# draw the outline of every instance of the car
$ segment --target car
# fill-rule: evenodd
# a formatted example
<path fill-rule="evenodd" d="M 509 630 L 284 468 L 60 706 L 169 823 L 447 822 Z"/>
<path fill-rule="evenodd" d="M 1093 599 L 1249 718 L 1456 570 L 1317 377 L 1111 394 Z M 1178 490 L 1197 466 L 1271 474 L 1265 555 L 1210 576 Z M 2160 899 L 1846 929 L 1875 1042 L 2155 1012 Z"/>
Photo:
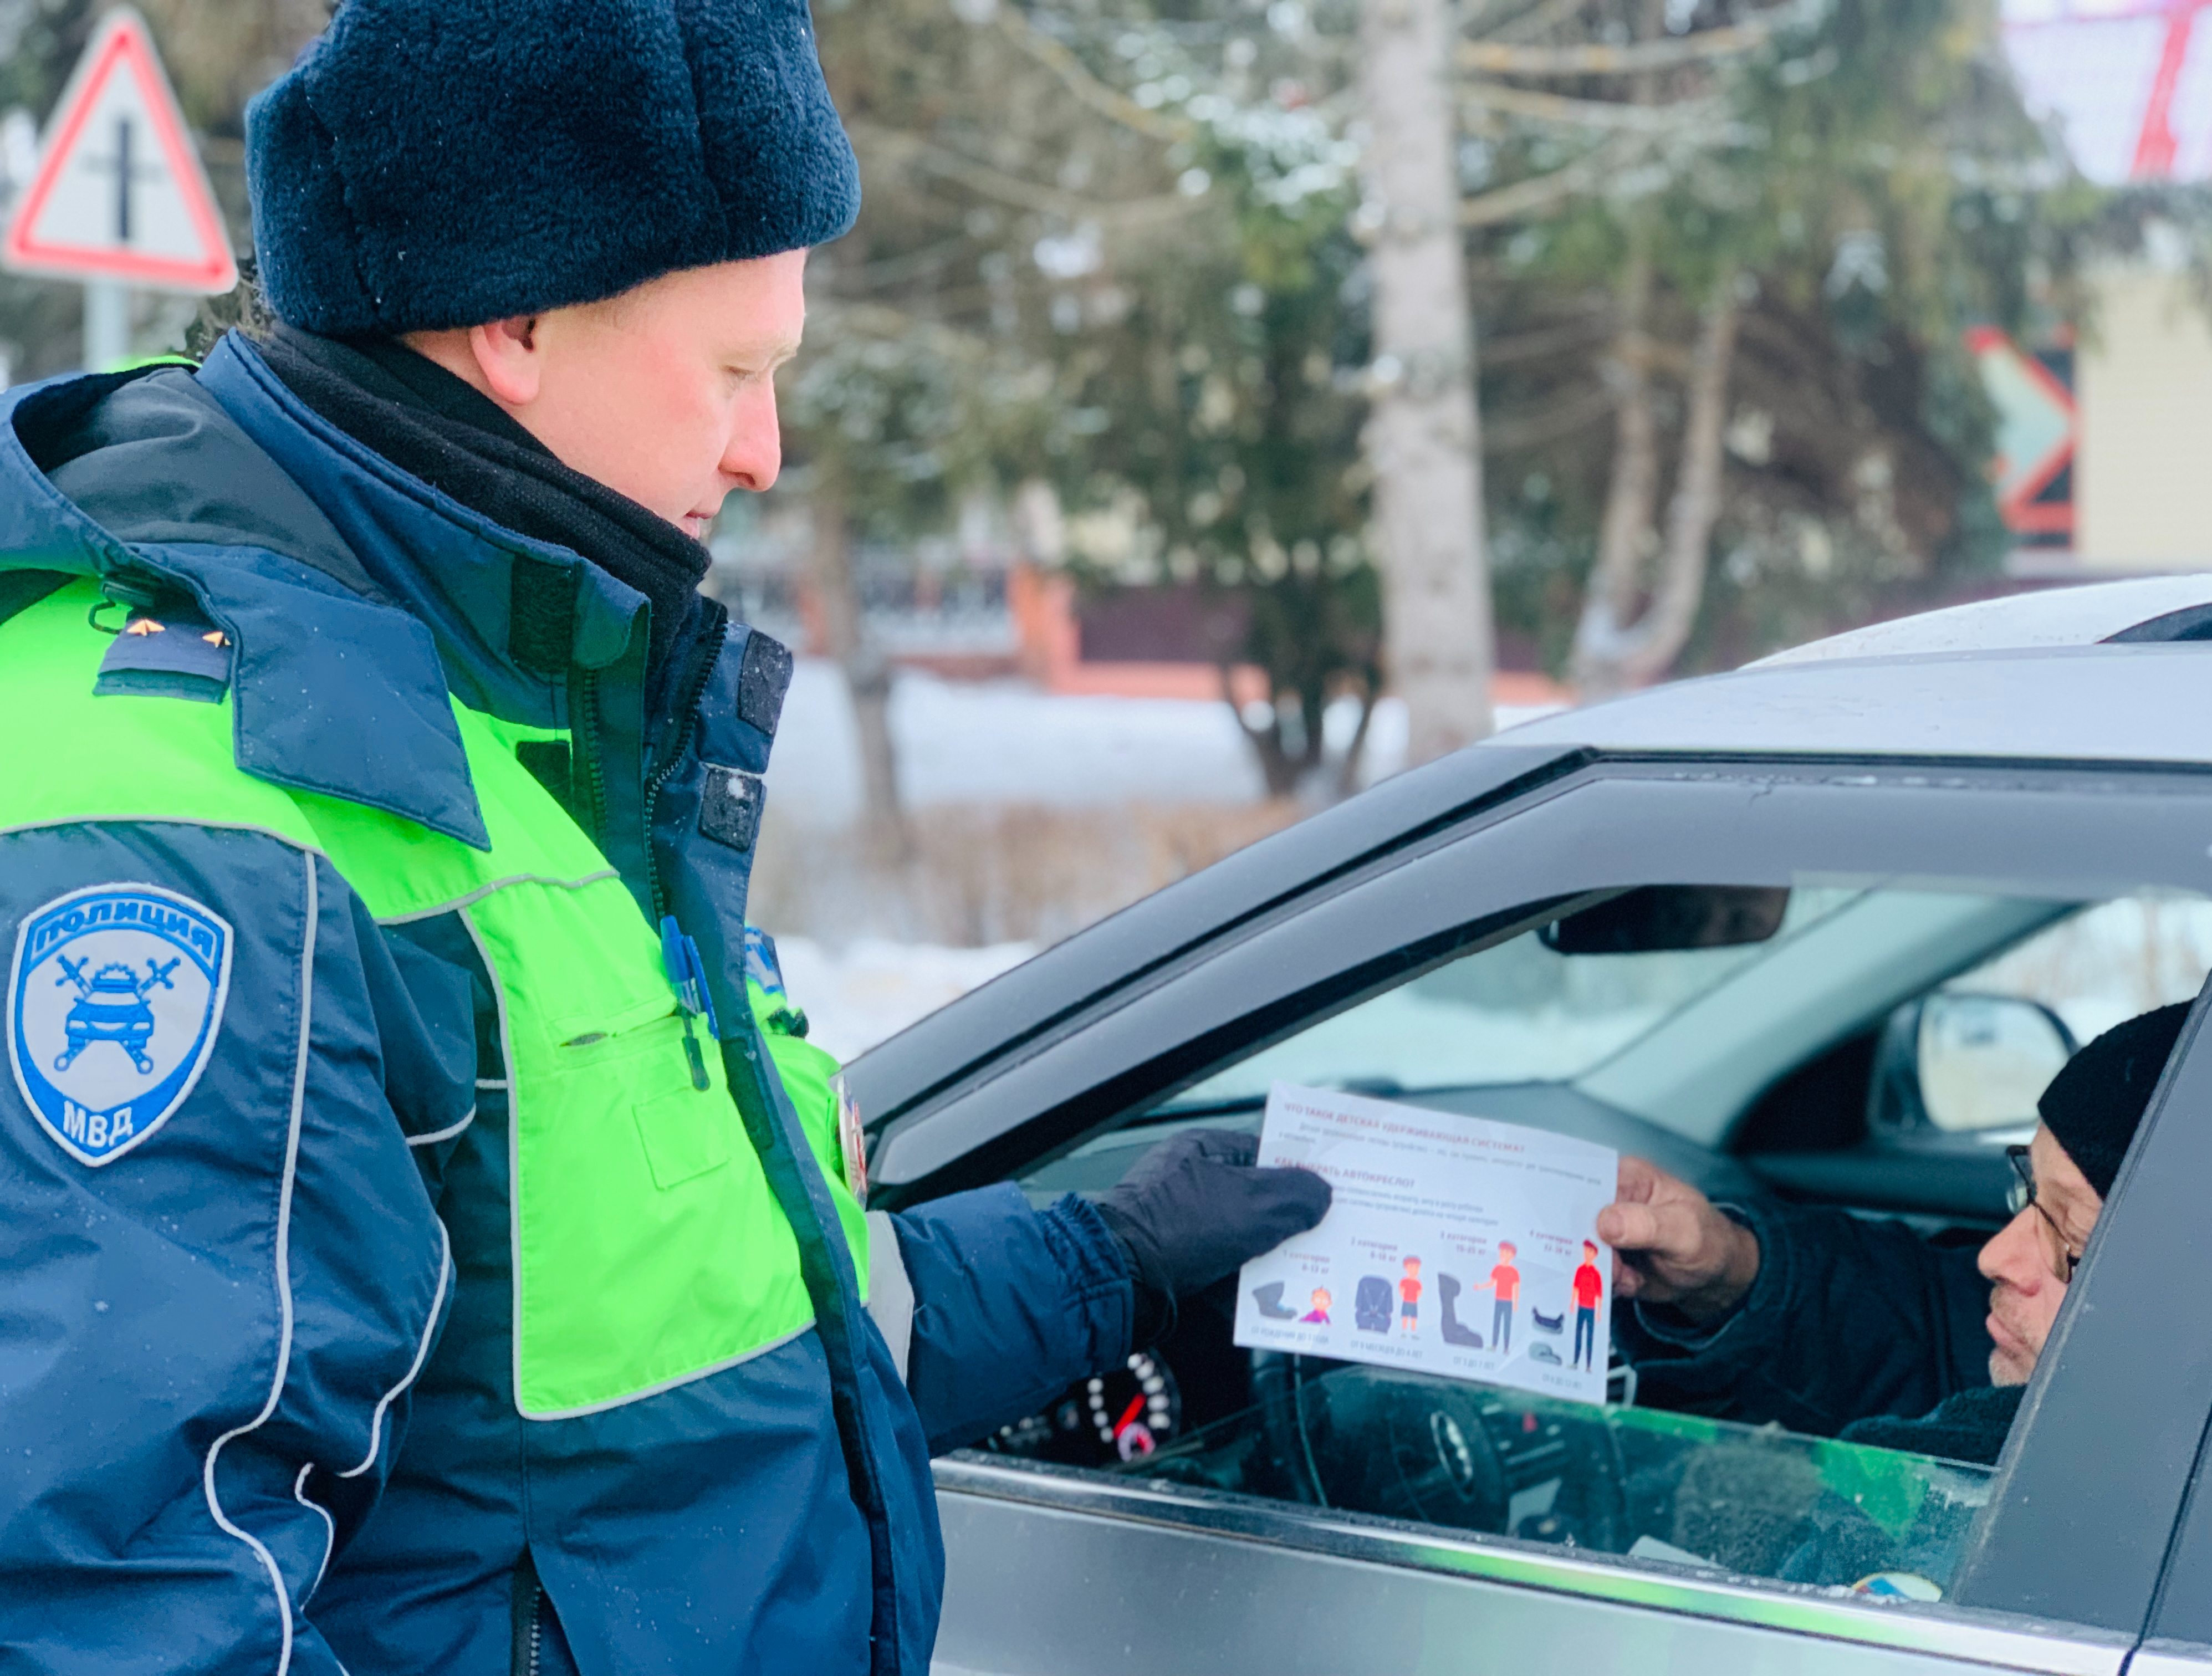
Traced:
<path fill-rule="evenodd" d="M 1723 1199 L 1763 1196 L 1906 1219 L 1932 1240 L 1978 1242 L 2008 1217 L 2005 1146 L 2031 1132 L 2036 1095 L 2077 1042 L 2149 1006 L 2200 995 L 2212 955 L 2212 576 L 2082 586 L 1929 614 L 1533 723 L 1385 781 L 1071 937 L 855 1060 L 845 1074 L 867 1131 L 876 1208 L 1009 1180 L 1037 1199 L 1108 1188 L 1146 1146 L 1194 1126 L 1256 1131 L 1274 1083 L 1332 1088 L 1552 1130 L 1645 1156 Z M 2212 1670 L 2212 1050 L 2198 999 L 1994 1470 L 1749 1428 L 1637 1403 L 1633 1367 L 1615 1368 L 1603 1407 L 1471 1382 L 1237 1350 L 1218 1311 L 1188 1308 L 1166 1339 L 936 1467 L 949 1570 L 938 1668 L 1007 1676 L 1122 1673 L 1735 1669 L 1900 1673 L 1996 1667 L 2097 1676 Z M 1899 1558 L 1878 1575 L 1820 1575 L 1814 1538 L 1853 1521 Z"/>

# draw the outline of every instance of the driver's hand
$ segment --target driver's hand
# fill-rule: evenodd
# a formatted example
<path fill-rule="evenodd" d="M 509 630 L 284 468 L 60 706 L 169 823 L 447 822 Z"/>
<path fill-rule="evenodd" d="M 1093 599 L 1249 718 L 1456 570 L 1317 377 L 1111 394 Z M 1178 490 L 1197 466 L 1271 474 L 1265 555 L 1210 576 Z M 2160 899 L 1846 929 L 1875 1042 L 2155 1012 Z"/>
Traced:
<path fill-rule="evenodd" d="M 1620 1159 L 1616 1201 L 1599 1213 L 1596 1234 L 1613 1248 L 1614 1296 L 1673 1305 L 1696 1321 L 1711 1319 L 1734 1307 L 1748 1290 L 1758 1272 L 1760 1259 L 1757 1240 L 1748 1229 L 1723 1215 L 1697 1188 L 1643 1159 L 1625 1155 Z"/>

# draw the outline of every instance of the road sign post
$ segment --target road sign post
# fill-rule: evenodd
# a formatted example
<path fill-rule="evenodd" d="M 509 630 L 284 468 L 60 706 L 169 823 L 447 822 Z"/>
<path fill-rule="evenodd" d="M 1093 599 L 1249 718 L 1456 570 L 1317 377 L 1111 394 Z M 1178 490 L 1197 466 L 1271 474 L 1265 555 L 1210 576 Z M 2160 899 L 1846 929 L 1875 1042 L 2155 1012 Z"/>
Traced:
<path fill-rule="evenodd" d="M 106 370 L 128 361 L 131 354 L 131 295 L 128 288 L 113 280 L 94 280 L 85 282 L 82 330 L 82 361 L 87 370 Z"/>
<path fill-rule="evenodd" d="M 226 293 L 238 282 L 235 261 L 223 220 L 145 24 L 137 12 L 125 6 L 107 14 L 94 33 L 46 126 L 38 169 L 17 201 L 0 249 L 0 264 L 18 273 L 83 281 L 86 286 L 83 359 L 88 370 L 105 370 L 130 357 L 130 288 L 139 288 L 201 295 Z"/>

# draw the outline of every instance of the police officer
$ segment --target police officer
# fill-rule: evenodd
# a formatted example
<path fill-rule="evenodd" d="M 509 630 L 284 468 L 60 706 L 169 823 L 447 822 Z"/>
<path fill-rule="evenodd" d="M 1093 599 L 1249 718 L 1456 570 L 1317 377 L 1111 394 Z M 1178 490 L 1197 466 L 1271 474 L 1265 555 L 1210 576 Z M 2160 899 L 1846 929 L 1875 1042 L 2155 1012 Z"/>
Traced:
<path fill-rule="evenodd" d="M 0 932 L 11 948 L 0 1115 L 0 1640 L 46 1671 L 924 1671 L 943 1577 L 927 1454 L 978 1438 L 1160 1329 L 1182 1295 L 1319 1219 L 1328 1189 L 1306 1172 L 1255 1170 L 1249 1140 L 1172 1142 L 1106 1199 L 1033 1211 L 1011 1185 L 869 1215 L 852 1133 L 743 908 L 789 654 L 700 596 L 702 529 L 730 490 L 767 489 L 779 467 L 772 375 L 799 344 L 805 251 L 845 231 L 859 207 L 855 164 L 823 83 L 802 0 L 347 0 L 325 34 L 250 112 L 250 178 L 273 333 L 226 338 L 201 367 L 66 380 L 9 395 L 0 430 Z"/>

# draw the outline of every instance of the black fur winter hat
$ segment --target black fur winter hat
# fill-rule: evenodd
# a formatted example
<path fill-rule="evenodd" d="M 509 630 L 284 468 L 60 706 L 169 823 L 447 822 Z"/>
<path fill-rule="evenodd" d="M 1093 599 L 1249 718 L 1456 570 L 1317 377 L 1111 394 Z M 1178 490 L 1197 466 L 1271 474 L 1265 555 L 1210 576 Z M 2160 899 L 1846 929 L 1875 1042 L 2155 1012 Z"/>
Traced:
<path fill-rule="evenodd" d="M 666 272 L 813 246 L 848 231 L 860 207 L 857 164 L 823 79 L 805 0 L 344 0 L 326 33 L 248 110 L 248 164 L 260 274 L 274 313 L 295 327 L 346 337 L 468 325 L 612 296 Z"/>

